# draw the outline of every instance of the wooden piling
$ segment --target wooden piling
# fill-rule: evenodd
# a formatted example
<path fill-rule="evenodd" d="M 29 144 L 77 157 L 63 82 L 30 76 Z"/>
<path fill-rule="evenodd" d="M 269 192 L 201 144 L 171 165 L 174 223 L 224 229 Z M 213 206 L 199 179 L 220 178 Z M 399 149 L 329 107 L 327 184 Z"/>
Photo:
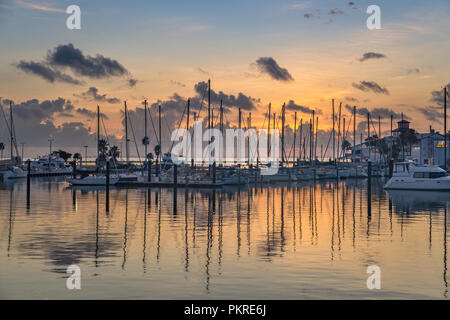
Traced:
<path fill-rule="evenodd" d="M 31 162 L 29 159 L 27 162 L 27 192 L 26 196 L 27 208 L 31 207 L 30 206 L 30 190 L 31 166 Z"/>
<path fill-rule="evenodd" d="M 110 163 L 109 159 L 106 163 L 106 199 L 106 212 L 109 212 L 109 198 L 110 180 Z"/>

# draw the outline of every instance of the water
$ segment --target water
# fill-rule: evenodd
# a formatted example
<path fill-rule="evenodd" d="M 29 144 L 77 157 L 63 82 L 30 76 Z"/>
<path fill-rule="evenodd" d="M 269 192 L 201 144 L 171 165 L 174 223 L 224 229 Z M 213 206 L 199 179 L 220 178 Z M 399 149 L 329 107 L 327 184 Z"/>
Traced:
<path fill-rule="evenodd" d="M 30 209 L 26 205 L 26 185 L 24 181 L 0 185 L 0 298 L 5 299 L 229 299 L 404 299 L 418 298 L 433 299 L 448 298 L 447 280 L 446 205 L 450 198 L 449 193 L 403 192 L 399 191 L 387 193 L 382 189 L 383 181 L 373 181 L 371 201 L 368 207 L 367 182 L 363 180 L 303 184 L 202 191 L 179 189 L 176 194 L 170 189 L 111 189 L 110 213 L 105 213 L 105 191 L 96 189 L 70 189 L 63 178 L 32 179 Z M 67 267 L 73 263 L 81 268 L 81 290 L 66 289 Z M 381 267 L 381 290 L 369 290 L 366 285 L 367 269 L 371 264 Z"/>

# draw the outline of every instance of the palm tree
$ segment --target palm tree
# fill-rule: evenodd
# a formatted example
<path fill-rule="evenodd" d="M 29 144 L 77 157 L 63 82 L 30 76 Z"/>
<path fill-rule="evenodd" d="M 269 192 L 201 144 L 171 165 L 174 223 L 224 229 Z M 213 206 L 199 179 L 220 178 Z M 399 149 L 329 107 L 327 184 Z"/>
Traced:
<path fill-rule="evenodd" d="M 109 150 L 108 155 L 112 158 L 115 163 L 117 162 L 117 159 L 120 155 L 120 151 L 118 147 L 116 146 L 112 146 Z"/>
<path fill-rule="evenodd" d="M 79 161 L 81 167 L 81 165 L 82 157 L 80 153 L 75 153 L 73 156 L 73 158 L 74 160 L 76 165 L 77 161 Z"/>

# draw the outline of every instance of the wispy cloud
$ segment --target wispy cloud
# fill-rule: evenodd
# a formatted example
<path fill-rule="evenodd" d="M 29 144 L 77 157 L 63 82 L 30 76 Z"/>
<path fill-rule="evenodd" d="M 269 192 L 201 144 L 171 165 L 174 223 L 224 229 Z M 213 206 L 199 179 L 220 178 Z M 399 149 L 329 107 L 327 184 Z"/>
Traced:
<path fill-rule="evenodd" d="M 14 4 L 19 7 L 35 10 L 47 12 L 52 12 L 65 13 L 65 9 L 56 8 L 48 5 L 33 3 L 27 2 L 20 0 L 13 0 L 13 4 Z"/>

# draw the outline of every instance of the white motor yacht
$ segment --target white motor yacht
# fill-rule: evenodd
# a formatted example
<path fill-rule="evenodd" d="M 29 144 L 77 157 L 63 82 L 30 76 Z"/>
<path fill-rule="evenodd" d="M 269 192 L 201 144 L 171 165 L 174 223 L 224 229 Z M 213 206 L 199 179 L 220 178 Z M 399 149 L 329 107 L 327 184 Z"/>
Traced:
<path fill-rule="evenodd" d="M 11 169 L 3 171 L 0 171 L 0 176 L 2 177 L 3 181 L 9 180 L 26 178 L 27 176 L 27 172 L 16 166 L 13 166 Z"/>
<path fill-rule="evenodd" d="M 411 190 L 420 190 L 443 191 L 450 191 L 450 178 L 447 174 L 446 171 L 439 167 L 435 166 L 419 166 L 412 163 L 396 163 L 394 166 L 394 170 L 392 178 L 384 185 L 384 189 Z"/>

